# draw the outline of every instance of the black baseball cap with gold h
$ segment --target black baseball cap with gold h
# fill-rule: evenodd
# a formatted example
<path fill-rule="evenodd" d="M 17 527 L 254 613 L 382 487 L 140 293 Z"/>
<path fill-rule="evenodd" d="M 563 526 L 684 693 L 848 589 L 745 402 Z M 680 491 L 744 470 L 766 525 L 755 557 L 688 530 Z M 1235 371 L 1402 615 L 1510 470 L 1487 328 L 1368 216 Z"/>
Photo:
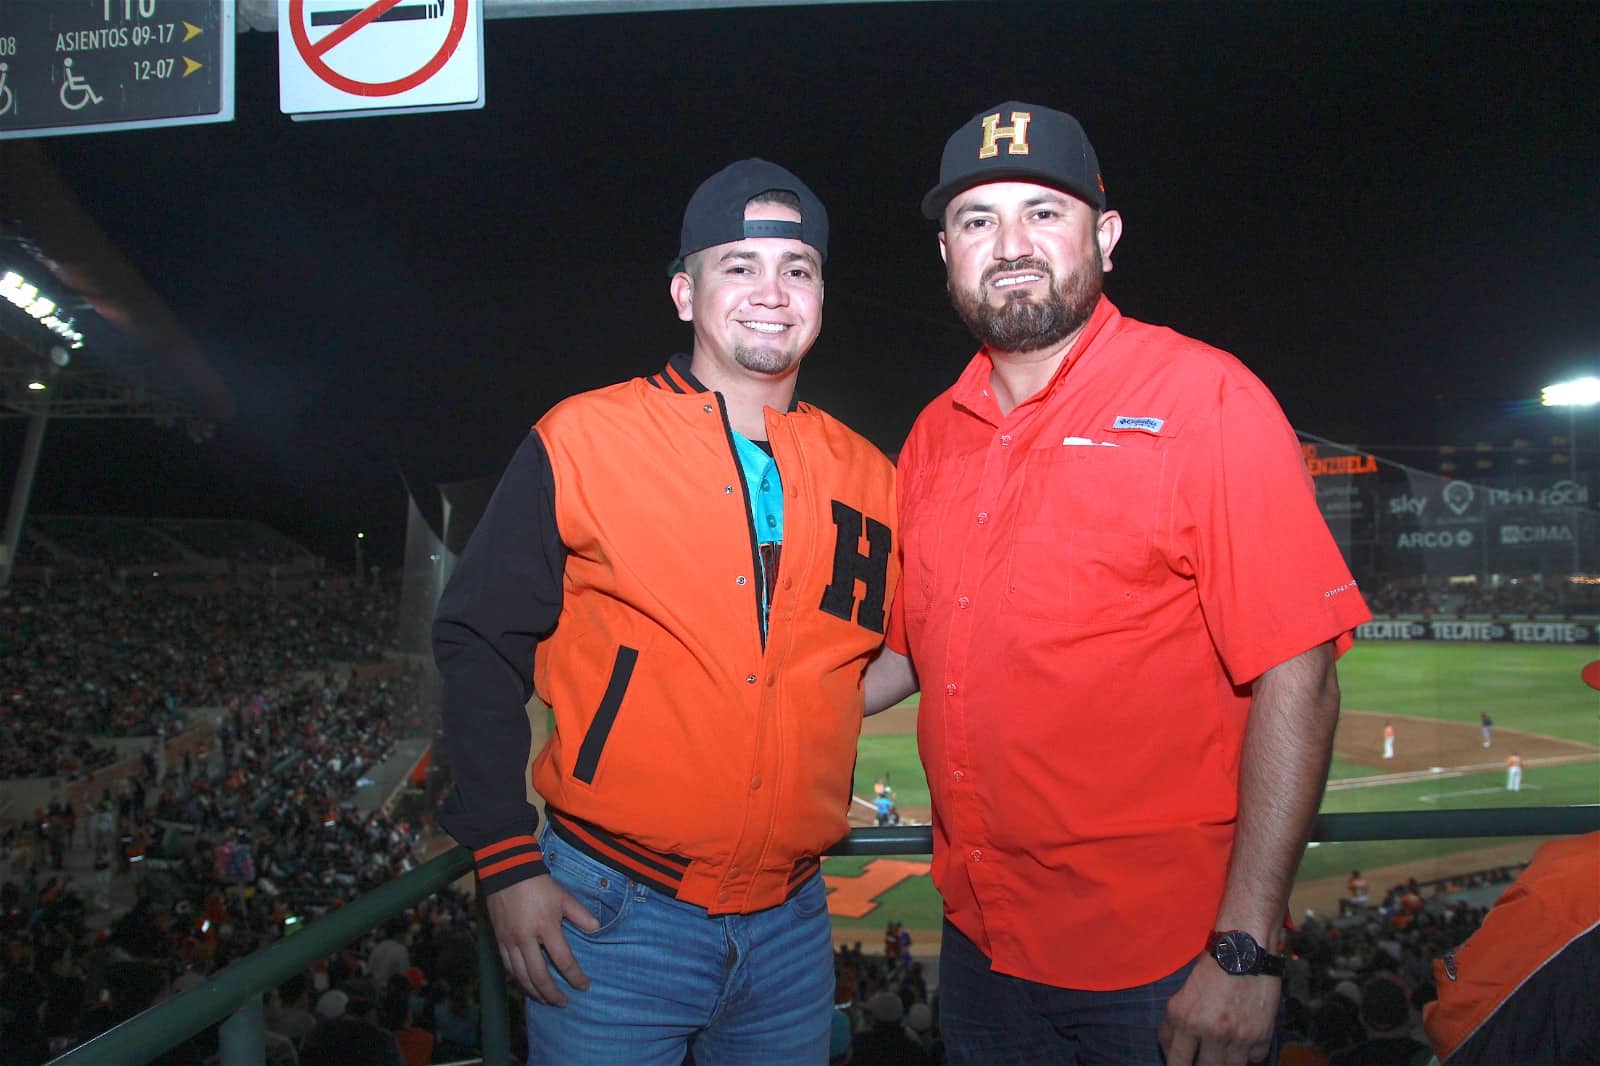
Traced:
<path fill-rule="evenodd" d="M 1065 190 L 1101 211 L 1106 208 L 1106 193 L 1097 157 L 1080 123 L 1071 115 L 1046 107 L 1011 100 L 978 113 L 947 140 L 940 165 L 939 184 L 927 193 L 920 204 L 925 217 L 940 221 L 950 200 L 970 187 L 996 181 L 1025 180 Z"/>

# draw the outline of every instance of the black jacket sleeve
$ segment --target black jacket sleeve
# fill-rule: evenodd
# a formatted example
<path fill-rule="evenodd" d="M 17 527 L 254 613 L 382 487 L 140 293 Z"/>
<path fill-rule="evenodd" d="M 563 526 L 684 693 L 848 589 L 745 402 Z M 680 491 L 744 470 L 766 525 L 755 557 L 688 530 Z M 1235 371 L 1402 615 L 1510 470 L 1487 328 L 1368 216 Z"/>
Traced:
<path fill-rule="evenodd" d="M 531 738 L 525 707 L 532 694 L 533 654 L 538 641 L 555 627 L 560 614 L 565 555 L 556 519 L 554 477 L 544 444 L 535 430 L 521 445 L 501 479 L 469 541 L 439 602 L 432 630 L 435 660 L 443 677 L 442 720 L 453 785 L 438 813 L 439 822 L 457 841 L 473 850 L 481 889 L 490 893 L 547 871 L 535 835 L 539 813 L 526 797 Z"/>

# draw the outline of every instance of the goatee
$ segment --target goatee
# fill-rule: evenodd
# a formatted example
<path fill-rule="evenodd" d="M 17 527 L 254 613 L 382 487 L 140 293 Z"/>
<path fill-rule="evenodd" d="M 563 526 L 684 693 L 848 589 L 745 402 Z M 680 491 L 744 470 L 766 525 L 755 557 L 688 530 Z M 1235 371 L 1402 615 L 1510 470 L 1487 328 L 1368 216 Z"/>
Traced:
<path fill-rule="evenodd" d="M 735 362 L 743 368 L 758 373 L 775 375 L 788 371 L 795 361 L 790 352 L 774 347 L 761 347 L 737 345 L 734 350 Z"/>

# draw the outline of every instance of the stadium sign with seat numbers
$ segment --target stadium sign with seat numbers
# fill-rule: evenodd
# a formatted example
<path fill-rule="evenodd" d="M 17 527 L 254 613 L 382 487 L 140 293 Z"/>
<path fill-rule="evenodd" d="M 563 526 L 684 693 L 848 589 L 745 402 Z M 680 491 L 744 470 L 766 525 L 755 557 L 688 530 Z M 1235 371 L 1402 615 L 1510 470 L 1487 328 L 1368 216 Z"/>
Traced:
<path fill-rule="evenodd" d="M 228 121 L 233 118 L 235 11 L 233 0 L 0 0 L 0 138 L 37 137 Z"/>

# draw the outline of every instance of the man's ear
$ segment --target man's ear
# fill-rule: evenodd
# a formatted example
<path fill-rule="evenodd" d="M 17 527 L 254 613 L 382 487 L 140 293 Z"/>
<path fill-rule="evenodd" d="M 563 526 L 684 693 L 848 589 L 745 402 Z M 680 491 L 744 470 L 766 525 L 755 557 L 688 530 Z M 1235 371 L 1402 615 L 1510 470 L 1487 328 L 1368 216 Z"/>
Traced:
<path fill-rule="evenodd" d="M 688 273 L 681 271 L 673 275 L 669 283 L 669 292 L 680 320 L 687 322 L 694 320 L 692 307 L 694 281 Z"/>
<path fill-rule="evenodd" d="M 1113 270 L 1112 251 L 1122 236 L 1122 223 L 1119 212 L 1109 210 L 1102 213 L 1096 227 L 1096 237 L 1104 273 Z"/>

